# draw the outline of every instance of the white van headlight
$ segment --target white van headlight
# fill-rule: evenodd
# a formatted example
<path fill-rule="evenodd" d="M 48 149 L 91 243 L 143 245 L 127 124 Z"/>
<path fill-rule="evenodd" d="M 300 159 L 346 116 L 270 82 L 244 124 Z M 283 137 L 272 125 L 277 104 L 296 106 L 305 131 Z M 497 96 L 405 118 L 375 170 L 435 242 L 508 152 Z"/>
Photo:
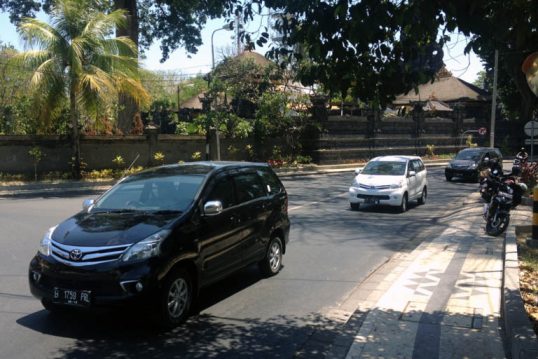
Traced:
<path fill-rule="evenodd" d="M 402 188 L 402 181 L 399 182 L 395 184 L 391 184 L 390 186 L 390 189 L 397 189 Z"/>

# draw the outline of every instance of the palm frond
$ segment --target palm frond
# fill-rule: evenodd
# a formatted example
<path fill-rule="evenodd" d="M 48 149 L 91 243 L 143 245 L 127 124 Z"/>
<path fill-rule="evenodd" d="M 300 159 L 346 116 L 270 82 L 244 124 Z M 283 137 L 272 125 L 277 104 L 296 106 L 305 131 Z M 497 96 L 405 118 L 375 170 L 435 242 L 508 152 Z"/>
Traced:
<path fill-rule="evenodd" d="M 40 20 L 31 18 L 24 18 L 18 26 L 18 31 L 21 37 L 28 47 L 49 48 L 55 48 L 59 49 L 66 46 L 66 39 L 54 28 L 48 24 Z"/>

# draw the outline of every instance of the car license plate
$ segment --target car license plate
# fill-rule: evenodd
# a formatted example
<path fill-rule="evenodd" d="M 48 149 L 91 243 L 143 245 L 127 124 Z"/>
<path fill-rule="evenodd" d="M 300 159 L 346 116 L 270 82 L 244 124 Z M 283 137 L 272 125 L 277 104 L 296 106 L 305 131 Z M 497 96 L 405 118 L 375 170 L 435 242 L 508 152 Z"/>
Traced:
<path fill-rule="evenodd" d="M 365 201 L 366 204 L 379 204 L 379 200 L 378 200 L 374 198 L 366 198 Z"/>
<path fill-rule="evenodd" d="M 76 290 L 66 289 L 55 287 L 53 293 L 53 301 L 57 303 L 68 304 L 72 305 L 89 306 L 91 303 L 91 291 L 85 290 Z"/>

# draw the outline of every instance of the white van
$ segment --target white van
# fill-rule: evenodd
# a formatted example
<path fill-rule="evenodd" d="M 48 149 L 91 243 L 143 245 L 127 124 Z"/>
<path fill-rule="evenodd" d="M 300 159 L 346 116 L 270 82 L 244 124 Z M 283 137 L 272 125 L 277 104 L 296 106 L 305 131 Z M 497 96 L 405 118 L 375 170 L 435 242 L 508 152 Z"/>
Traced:
<path fill-rule="evenodd" d="M 349 199 L 351 210 L 359 210 L 361 204 L 377 204 L 394 206 L 398 206 L 401 212 L 405 212 L 408 207 L 408 201 L 413 200 L 417 200 L 419 204 L 425 204 L 427 197 L 427 171 L 420 157 L 416 156 L 382 156 L 370 160 L 363 169 L 357 169 L 355 178 L 349 190 Z"/>

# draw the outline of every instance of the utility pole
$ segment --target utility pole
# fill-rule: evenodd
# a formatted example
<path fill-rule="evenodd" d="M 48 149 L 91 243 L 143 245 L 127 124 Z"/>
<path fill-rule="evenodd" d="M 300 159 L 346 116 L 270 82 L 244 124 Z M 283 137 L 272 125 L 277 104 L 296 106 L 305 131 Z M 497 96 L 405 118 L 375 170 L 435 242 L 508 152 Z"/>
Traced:
<path fill-rule="evenodd" d="M 498 68 L 498 50 L 495 50 L 494 65 L 494 78 L 493 82 L 492 101 L 491 113 L 490 132 L 490 147 L 494 147 L 495 127 L 496 110 L 497 90 Z"/>
<path fill-rule="evenodd" d="M 178 83 L 177 88 L 177 107 L 178 119 L 179 121 L 180 109 L 180 86 Z"/>

